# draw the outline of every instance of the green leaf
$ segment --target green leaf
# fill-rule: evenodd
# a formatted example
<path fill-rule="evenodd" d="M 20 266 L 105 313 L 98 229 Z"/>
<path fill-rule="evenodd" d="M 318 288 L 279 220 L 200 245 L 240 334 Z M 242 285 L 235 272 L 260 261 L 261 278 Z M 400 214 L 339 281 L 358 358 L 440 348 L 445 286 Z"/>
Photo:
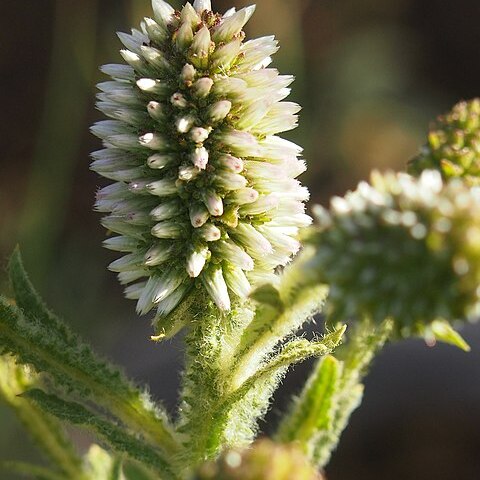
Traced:
<path fill-rule="evenodd" d="M 330 426 L 319 431 L 317 436 L 313 438 L 309 449 L 311 461 L 318 467 L 322 468 L 326 466 L 332 454 L 339 442 L 341 435 L 347 426 L 351 415 L 360 405 L 363 397 L 364 386 L 359 383 L 347 388 L 339 389 L 335 394 L 329 413 L 333 421 Z M 338 404 L 334 405 L 335 400 Z"/>
<path fill-rule="evenodd" d="M 319 431 L 331 429 L 333 422 L 331 414 L 334 400 L 334 394 L 338 388 L 338 384 L 341 373 L 341 363 L 332 356 L 326 356 L 318 361 L 300 397 L 295 400 L 289 414 L 285 416 L 279 426 L 276 440 L 282 443 L 298 442 L 307 453 L 312 440 Z"/>
<path fill-rule="evenodd" d="M 123 470 L 124 480 L 158 480 L 157 476 L 145 467 L 144 467 L 137 462 L 131 462 L 125 461 L 123 466 Z"/>
<path fill-rule="evenodd" d="M 308 287 L 293 297 L 293 303 L 286 304 L 279 301 L 275 307 L 270 304 L 258 304 L 256 314 L 253 320 L 243 333 L 241 341 L 235 353 L 235 361 L 232 367 L 232 386 L 239 386 L 251 372 L 256 371 L 264 359 L 273 353 L 275 346 L 290 334 L 298 329 L 307 321 L 312 319 L 314 315 L 320 312 L 327 293 L 327 288 L 323 286 Z M 270 291 L 269 298 L 275 297 Z"/>
<path fill-rule="evenodd" d="M 246 380 L 241 386 L 234 391 L 226 403 L 234 403 L 240 400 L 248 391 L 255 384 L 265 378 L 274 375 L 283 369 L 312 357 L 326 355 L 332 352 L 338 346 L 342 339 L 347 326 L 343 326 L 336 331 L 327 335 L 320 341 L 311 342 L 305 339 L 294 340 L 286 344 L 283 348 L 281 352 L 274 357 Z"/>
<path fill-rule="evenodd" d="M 60 472 L 69 478 L 74 479 L 86 478 L 81 474 L 82 464 L 80 457 L 76 453 L 71 443 L 65 435 L 63 426 L 53 417 L 45 413 L 35 406 L 28 404 L 18 396 L 36 383 L 36 377 L 26 367 L 15 364 L 13 357 L 7 356 L 0 356 L 0 397 L 15 413 L 30 435 Z"/>
<path fill-rule="evenodd" d="M 369 321 L 364 320 L 357 324 L 351 333 L 349 341 L 335 352 L 335 357 L 340 361 L 339 370 L 341 374 L 333 386 L 334 390 L 327 415 L 331 420 L 330 424 L 318 430 L 317 434 L 312 438 L 308 448 L 310 459 L 317 467 L 323 468 L 329 460 L 332 453 L 336 447 L 352 413 L 361 403 L 364 387 L 362 383 L 364 377 L 377 352 L 381 349 L 392 332 L 394 324 L 391 320 L 387 320 L 377 327 L 372 326 Z"/>
<path fill-rule="evenodd" d="M 92 430 L 96 435 L 104 439 L 114 449 L 118 452 L 127 454 L 133 459 L 149 466 L 154 469 L 165 479 L 173 479 L 175 478 L 168 464 L 160 453 L 137 438 L 128 434 L 120 427 L 94 413 L 78 403 L 70 402 L 64 400 L 54 395 L 48 394 L 38 389 L 33 389 L 24 393 L 22 397 L 31 401 L 47 412 L 55 416 L 61 420 Z"/>
<path fill-rule="evenodd" d="M 437 320 L 427 327 L 425 333 L 425 338 L 428 344 L 434 344 L 437 340 L 457 347 L 466 352 L 468 352 L 471 350 L 469 345 L 457 331 L 451 326 L 449 322 L 445 321 Z"/>
<path fill-rule="evenodd" d="M 19 251 L 16 249 L 10 260 L 9 269 L 11 281 L 17 303 L 20 309 L 9 304 L 6 299 L 0 297 L 0 350 L 17 355 L 21 362 L 32 364 L 37 371 L 49 373 L 59 385 L 97 402 L 110 411 L 133 430 L 141 429 L 143 435 L 153 444 L 160 443 L 166 452 L 175 452 L 178 448 L 171 426 L 165 412 L 150 399 L 146 392 L 135 387 L 118 368 L 97 356 L 88 345 L 84 344 L 59 318 L 49 311 L 32 285 L 23 267 Z"/>
<path fill-rule="evenodd" d="M 51 334 L 54 334 L 64 341 L 66 345 L 75 346 L 79 344 L 79 338 L 71 332 L 65 324 L 52 312 L 47 307 L 32 285 L 24 268 L 19 247 L 17 246 L 10 258 L 8 269 L 9 276 L 17 305 L 23 312 L 43 325 L 50 330 Z"/>
<path fill-rule="evenodd" d="M 289 412 L 280 423 L 276 437 L 276 441 L 288 443 L 293 442 L 300 445 L 309 459 L 318 467 L 322 468 L 326 465 L 344 430 L 352 413 L 360 404 L 363 393 L 362 380 L 377 351 L 381 348 L 392 331 L 393 325 L 392 321 L 386 321 L 379 327 L 375 328 L 366 320 L 355 326 L 349 340 L 331 355 L 319 360 L 299 397 L 294 401 Z"/>
<path fill-rule="evenodd" d="M 279 291 L 272 285 L 268 284 L 261 286 L 257 289 L 251 294 L 251 298 L 261 304 L 268 305 L 277 311 L 283 308 L 283 303 L 280 297 Z"/>
<path fill-rule="evenodd" d="M 47 468 L 31 464 L 20 462 L 8 461 L 10 462 L 0 462 L 0 470 L 6 471 L 24 476 L 34 477 L 37 480 L 66 480 L 66 477 Z"/>
<path fill-rule="evenodd" d="M 294 340 L 286 344 L 280 352 L 256 372 L 251 375 L 244 383 L 225 397 L 218 407 L 211 422 L 210 433 L 208 445 L 213 453 L 218 449 L 223 438 L 222 430 L 232 430 L 234 425 L 240 428 L 250 427 L 256 423 L 259 414 L 264 413 L 268 405 L 271 395 L 289 366 L 315 356 L 327 355 L 340 343 L 346 327 L 343 327 L 326 336 L 320 341 L 313 342 L 303 339 Z M 242 411 L 242 416 L 237 416 L 238 411 Z M 245 405 L 241 404 L 245 400 Z"/>

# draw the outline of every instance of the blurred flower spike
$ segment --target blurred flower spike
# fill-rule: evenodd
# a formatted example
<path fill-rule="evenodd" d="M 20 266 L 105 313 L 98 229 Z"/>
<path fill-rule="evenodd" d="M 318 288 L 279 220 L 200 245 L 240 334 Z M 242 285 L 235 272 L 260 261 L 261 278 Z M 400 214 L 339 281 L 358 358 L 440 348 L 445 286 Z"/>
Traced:
<path fill-rule="evenodd" d="M 403 336 L 421 333 L 431 340 L 437 338 L 468 348 L 446 322 L 475 318 L 479 314 L 480 276 L 480 189 L 471 189 L 458 178 L 444 183 L 439 172 L 427 169 L 418 179 L 406 174 L 373 172 L 370 184 L 362 182 L 355 191 L 348 193 L 344 198 L 334 197 L 329 211 L 317 208 L 318 225 L 310 240 L 317 248 L 310 267 L 317 271 L 321 281 L 330 285 L 329 309 L 333 319 L 356 318 L 368 318 L 378 324 L 388 317 L 394 320 L 397 333 Z"/>
<path fill-rule="evenodd" d="M 107 214 L 102 224 L 115 235 L 105 241 L 106 248 L 126 254 L 111 264 L 110 269 L 118 273 L 127 297 L 137 300 L 137 311 L 142 315 L 155 308 L 157 321 L 171 313 L 193 287 L 204 288 L 221 311 L 228 311 L 234 298 L 248 296 L 252 286 L 271 280 L 277 267 L 286 264 L 299 248 L 297 237 L 299 228 L 311 224 L 303 206 L 310 193 L 296 179 L 306 168 L 300 157 L 302 148 L 276 135 L 296 127 L 299 105 L 285 101 L 293 78 L 268 67 L 278 47 L 273 36 L 246 41 L 243 27 L 254 12 L 253 6 L 239 10 L 231 9 L 223 15 L 212 12 L 209 0 L 197 0 L 177 12 L 163 0 L 153 0 L 154 18 L 145 18 L 139 30 L 133 29 L 131 34 L 118 33 L 125 48 L 120 52 L 126 63 L 102 66 L 102 71 L 113 79 L 99 84 L 98 108 L 110 118 L 94 125 L 91 131 L 103 141 L 103 149 L 93 153 L 92 170 L 115 182 L 98 191 L 96 210 Z"/>
<path fill-rule="evenodd" d="M 275 443 L 266 439 L 262 439 L 253 444 L 250 448 L 245 450 L 233 449 L 228 450 L 215 462 L 208 462 L 201 466 L 193 480 L 322 480 L 323 476 L 310 465 L 299 447 L 293 444 L 284 445 Z"/>
<path fill-rule="evenodd" d="M 440 116 L 431 126 L 427 143 L 417 157 L 412 160 L 409 165 L 409 172 L 414 175 L 419 175 L 424 169 L 434 169 L 439 170 L 444 178 L 460 177 L 470 186 L 480 185 L 480 99 L 477 98 L 467 102 L 461 102 L 454 106 L 452 110 L 444 116 Z"/>

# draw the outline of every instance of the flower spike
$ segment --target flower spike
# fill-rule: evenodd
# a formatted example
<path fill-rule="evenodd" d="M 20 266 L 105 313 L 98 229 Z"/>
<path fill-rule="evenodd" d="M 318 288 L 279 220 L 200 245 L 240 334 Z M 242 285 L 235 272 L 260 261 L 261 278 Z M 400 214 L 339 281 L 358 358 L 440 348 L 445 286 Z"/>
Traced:
<path fill-rule="evenodd" d="M 349 318 L 368 318 L 379 324 L 387 318 L 394 320 L 397 332 L 402 336 L 422 333 L 427 337 L 445 337 L 438 322 L 451 322 L 477 318 L 480 311 L 480 200 L 480 191 L 476 188 L 470 188 L 459 179 L 444 182 L 438 171 L 426 170 L 417 178 L 404 174 L 373 172 L 370 183 L 362 182 L 357 189 L 343 197 L 333 197 L 329 211 L 318 206 L 316 213 L 318 226 L 310 241 L 316 248 L 316 253 L 305 272 L 305 277 L 314 272 L 317 280 L 330 285 L 329 309 L 333 320 Z"/>
<path fill-rule="evenodd" d="M 298 229 L 309 223 L 304 204 L 309 193 L 295 178 L 305 170 L 300 148 L 276 135 L 296 127 L 298 106 L 284 100 L 293 77 L 280 75 L 276 69 L 266 68 L 278 45 L 272 36 L 245 42 L 243 28 L 254 12 L 254 6 L 219 14 L 212 11 L 210 0 L 197 0 L 177 12 L 164 0 L 153 0 L 153 18 L 144 18 L 140 30 L 118 34 L 124 48 L 121 52 L 127 65 L 108 64 L 101 68 L 113 80 L 99 84 L 98 108 L 109 118 L 92 126 L 92 133 L 102 139 L 104 149 L 93 154 L 92 170 L 116 182 L 98 192 L 96 210 L 107 214 L 102 224 L 115 235 L 104 243 L 106 247 L 127 255 L 111 264 L 123 284 L 129 284 L 125 295 L 138 301 L 137 311 L 142 314 L 157 308 L 157 320 L 172 311 L 194 287 L 204 289 L 220 310 L 228 310 L 236 297 L 245 297 L 262 279 L 269 278 L 278 266 L 286 265 L 298 249 Z"/>

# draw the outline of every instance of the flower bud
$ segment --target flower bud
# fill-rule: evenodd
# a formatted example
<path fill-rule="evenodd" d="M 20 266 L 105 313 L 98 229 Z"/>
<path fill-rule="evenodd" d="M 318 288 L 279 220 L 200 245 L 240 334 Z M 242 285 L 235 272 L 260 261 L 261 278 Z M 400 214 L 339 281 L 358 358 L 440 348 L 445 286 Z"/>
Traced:
<path fill-rule="evenodd" d="M 200 14 L 203 13 L 204 10 L 211 11 L 211 1 L 209 0 L 195 0 L 193 4 L 194 9 Z"/>
<path fill-rule="evenodd" d="M 209 249 L 205 246 L 192 251 L 191 253 L 187 258 L 187 272 L 191 278 L 196 278 L 199 276 L 203 269 L 210 254 Z"/>
<path fill-rule="evenodd" d="M 200 16 L 198 14 L 195 10 L 190 3 L 186 3 L 181 12 L 180 16 L 180 20 L 182 24 L 185 23 L 189 24 L 193 27 L 197 27 L 201 20 Z"/>
<path fill-rule="evenodd" d="M 212 56 L 212 69 L 215 71 L 220 71 L 230 69 L 234 61 L 240 53 L 241 43 L 241 39 L 238 38 L 216 49 Z"/>
<path fill-rule="evenodd" d="M 149 168 L 159 170 L 169 166 L 174 163 L 175 159 L 176 158 L 169 154 L 155 154 L 150 156 L 147 160 L 147 164 Z"/>
<path fill-rule="evenodd" d="M 240 267 L 242 270 L 249 271 L 253 270 L 254 266 L 254 262 L 252 258 L 240 247 L 232 241 L 225 241 L 217 242 L 215 249 L 231 263 L 236 266 Z"/>
<path fill-rule="evenodd" d="M 114 237 L 109 238 L 103 242 L 103 246 L 108 249 L 113 251 L 122 252 L 132 252 L 138 249 L 139 241 L 133 238 L 122 236 Z"/>
<path fill-rule="evenodd" d="M 151 232 L 154 237 L 162 239 L 177 239 L 183 236 L 185 232 L 185 228 L 184 225 L 177 223 L 173 221 L 166 221 L 156 224 L 151 230 Z"/>
<path fill-rule="evenodd" d="M 149 267 L 154 267 L 162 264 L 168 261 L 174 251 L 174 247 L 172 245 L 161 243 L 157 243 L 149 249 L 145 255 L 144 260 L 145 265 Z"/>
<path fill-rule="evenodd" d="M 184 116 L 177 119 L 175 124 L 178 132 L 181 133 L 187 133 L 191 128 L 194 123 L 195 119 L 191 116 Z"/>
<path fill-rule="evenodd" d="M 216 226 L 210 223 L 207 223 L 197 230 L 201 238 L 208 242 L 213 242 L 218 241 L 221 237 L 221 230 Z"/>
<path fill-rule="evenodd" d="M 127 65 L 111 64 L 107 64 L 100 67 L 101 72 L 105 74 L 110 76 L 115 79 L 122 80 L 132 81 L 135 77 L 135 73 L 133 68 Z"/>
<path fill-rule="evenodd" d="M 199 228 L 205 224 L 208 220 L 210 218 L 210 214 L 206 207 L 202 204 L 192 204 L 190 207 L 190 217 L 191 223 L 194 228 Z"/>
<path fill-rule="evenodd" d="M 142 57 L 141 58 L 138 54 L 128 51 L 130 50 L 121 50 L 120 52 L 125 61 L 138 72 L 145 72 L 147 68 L 145 62 Z"/>
<path fill-rule="evenodd" d="M 225 281 L 221 266 L 211 266 L 202 277 L 203 283 L 207 291 L 219 309 L 223 311 L 230 310 L 230 298 L 228 292 L 228 288 Z"/>
<path fill-rule="evenodd" d="M 162 105 L 158 102 L 154 101 L 150 101 L 147 106 L 147 110 L 150 116 L 155 120 L 161 120 L 165 117 L 164 116 Z"/>
<path fill-rule="evenodd" d="M 190 64 L 186 64 L 183 68 L 181 74 L 181 78 L 184 83 L 188 85 L 191 85 L 195 78 L 196 74 L 196 69 Z"/>
<path fill-rule="evenodd" d="M 149 38 L 154 42 L 158 44 L 162 44 L 168 35 L 168 30 L 158 24 L 152 19 L 148 17 L 144 19 L 145 27 L 147 31 Z"/>
<path fill-rule="evenodd" d="M 208 96 L 214 84 L 213 80 L 208 77 L 204 77 L 199 79 L 193 84 L 192 93 L 198 98 L 204 98 Z"/>
<path fill-rule="evenodd" d="M 139 89 L 145 92 L 150 93 L 157 95 L 161 95 L 165 94 L 168 90 L 166 86 L 159 80 L 152 79 L 148 78 L 141 78 L 136 83 Z"/>
<path fill-rule="evenodd" d="M 189 58 L 193 65 L 198 68 L 203 69 L 207 67 L 211 44 L 211 39 L 210 32 L 207 26 L 203 26 L 195 35 L 191 46 L 189 51 L 190 53 Z"/>
<path fill-rule="evenodd" d="M 230 170 L 235 173 L 240 173 L 242 172 L 244 168 L 244 164 L 242 160 L 231 155 L 222 155 L 218 160 L 219 165 Z"/>
<path fill-rule="evenodd" d="M 241 189 L 246 187 L 247 183 L 247 179 L 243 176 L 239 174 L 228 171 L 219 171 L 216 176 L 216 185 L 224 190 L 229 191 Z"/>
<path fill-rule="evenodd" d="M 204 194 L 204 199 L 205 205 L 212 216 L 222 216 L 224 211 L 222 198 L 214 191 L 210 190 Z"/>
<path fill-rule="evenodd" d="M 183 206 L 178 199 L 174 199 L 161 204 L 154 208 L 150 213 L 151 218 L 156 221 L 161 221 L 170 219 L 176 217 L 181 210 L 182 212 Z"/>
<path fill-rule="evenodd" d="M 176 45 L 178 50 L 181 51 L 183 50 L 191 44 L 193 40 L 193 32 L 192 27 L 190 22 L 184 22 L 181 26 L 177 32 L 176 37 Z"/>
<path fill-rule="evenodd" d="M 212 37 L 213 41 L 218 42 L 225 42 L 231 40 L 234 36 L 238 35 L 244 26 L 248 21 L 253 14 L 255 10 L 255 6 L 251 6 L 242 9 L 230 16 L 224 19 L 215 30 Z"/>
<path fill-rule="evenodd" d="M 227 100 L 217 102 L 211 106 L 208 112 L 208 116 L 211 122 L 216 123 L 220 122 L 225 119 L 232 107 L 232 103 Z"/>
<path fill-rule="evenodd" d="M 152 7 L 154 12 L 155 18 L 159 24 L 159 25 L 164 26 L 168 26 L 173 20 L 174 10 L 166 1 L 162 0 L 152 0 Z"/>
<path fill-rule="evenodd" d="M 177 188 L 175 182 L 170 179 L 164 179 L 156 181 L 146 184 L 146 190 L 153 195 L 161 197 L 173 195 L 177 192 Z"/>
<path fill-rule="evenodd" d="M 192 162 L 194 166 L 201 170 L 205 170 L 207 165 L 209 161 L 209 154 L 208 150 L 204 147 L 197 147 L 194 151 L 191 158 Z"/>
<path fill-rule="evenodd" d="M 140 145 L 147 147 L 152 150 L 160 150 L 164 149 L 167 145 L 167 140 L 161 134 L 155 133 L 149 133 L 142 135 L 139 139 Z"/>
<path fill-rule="evenodd" d="M 224 272 L 226 282 L 229 289 L 236 295 L 241 298 L 246 298 L 250 295 L 251 291 L 251 285 L 247 277 L 242 268 L 238 267 L 234 265 L 230 265 Z"/>
<path fill-rule="evenodd" d="M 143 44 L 140 48 L 142 55 L 145 59 L 147 63 L 156 68 L 165 72 L 168 72 L 170 68 L 170 65 L 164 54 L 156 48 L 144 45 Z"/>
<path fill-rule="evenodd" d="M 235 191 L 229 194 L 227 198 L 228 203 L 231 203 L 239 205 L 243 205 L 252 203 L 256 201 L 259 197 L 259 195 L 257 191 L 251 188 L 243 188 Z"/>
<path fill-rule="evenodd" d="M 183 165 L 179 167 L 178 176 L 179 180 L 189 182 L 196 178 L 199 174 L 201 170 L 197 167 L 190 165 Z"/>
<path fill-rule="evenodd" d="M 199 144 L 204 142 L 209 136 L 209 132 L 207 129 L 200 127 L 195 127 L 191 129 L 190 133 L 190 137 L 193 142 Z"/>
<path fill-rule="evenodd" d="M 178 92 L 172 95 L 170 100 L 172 105 L 177 108 L 182 109 L 187 107 L 188 103 L 186 99 L 181 93 Z"/>
<path fill-rule="evenodd" d="M 409 163 L 409 173 L 419 176 L 424 169 L 434 169 L 439 170 L 444 178 L 461 177 L 470 185 L 480 186 L 480 99 L 475 99 L 468 102 L 461 102 L 454 106 L 451 112 L 438 118 L 436 122 L 432 125 L 428 137 L 428 142 L 422 149 L 418 156 Z"/>

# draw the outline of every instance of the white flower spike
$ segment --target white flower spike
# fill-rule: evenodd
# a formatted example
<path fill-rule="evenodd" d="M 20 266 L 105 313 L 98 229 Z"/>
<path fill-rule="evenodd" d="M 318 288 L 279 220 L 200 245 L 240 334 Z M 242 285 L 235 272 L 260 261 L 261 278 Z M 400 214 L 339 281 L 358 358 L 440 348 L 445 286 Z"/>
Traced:
<path fill-rule="evenodd" d="M 212 12 L 210 0 L 197 0 L 177 12 L 164 0 L 153 0 L 153 18 L 145 18 L 140 30 L 132 30 L 132 34 L 119 33 L 119 37 L 125 48 L 121 53 L 127 65 L 108 64 L 101 68 L 112 80 L 99 84 L 98 107 L 109 119 L 95 124 L 91 131 L 102 140 L 104 149 L 93 154 L 92 169 L 115 183 L 99 191 L 95 208 L 107 214 L 101 223 L 115 235 L 104 242 L 105 247 L 124 254 L 109 267 L 117 273 L 122 284 L 129 284 L 125 295 L 138 301 L 137 310 L 142 314 L 157 308 L 157 321 L 172 312 L 193 288 L 204 288 L 220 310 L 229 310 L 234 299 L 247 297 L 253 286 L 272 275 L 277 267 L 285 265 L 298 250 L 297 231 L 311 220 L 304 214 L 308 192 L 295 178 L 305 170 L 300 148 L 276 135 L 296 126 L 298 105 L 282 101 L 288 94 L 292 77 L 279 75 L 277 70 L 266 67 L 278 47 L 273 36 L 244 42 L 243 28 L 255 10 L 254 6 L 239 10 L 231 9 L 224 15 Z"/>

